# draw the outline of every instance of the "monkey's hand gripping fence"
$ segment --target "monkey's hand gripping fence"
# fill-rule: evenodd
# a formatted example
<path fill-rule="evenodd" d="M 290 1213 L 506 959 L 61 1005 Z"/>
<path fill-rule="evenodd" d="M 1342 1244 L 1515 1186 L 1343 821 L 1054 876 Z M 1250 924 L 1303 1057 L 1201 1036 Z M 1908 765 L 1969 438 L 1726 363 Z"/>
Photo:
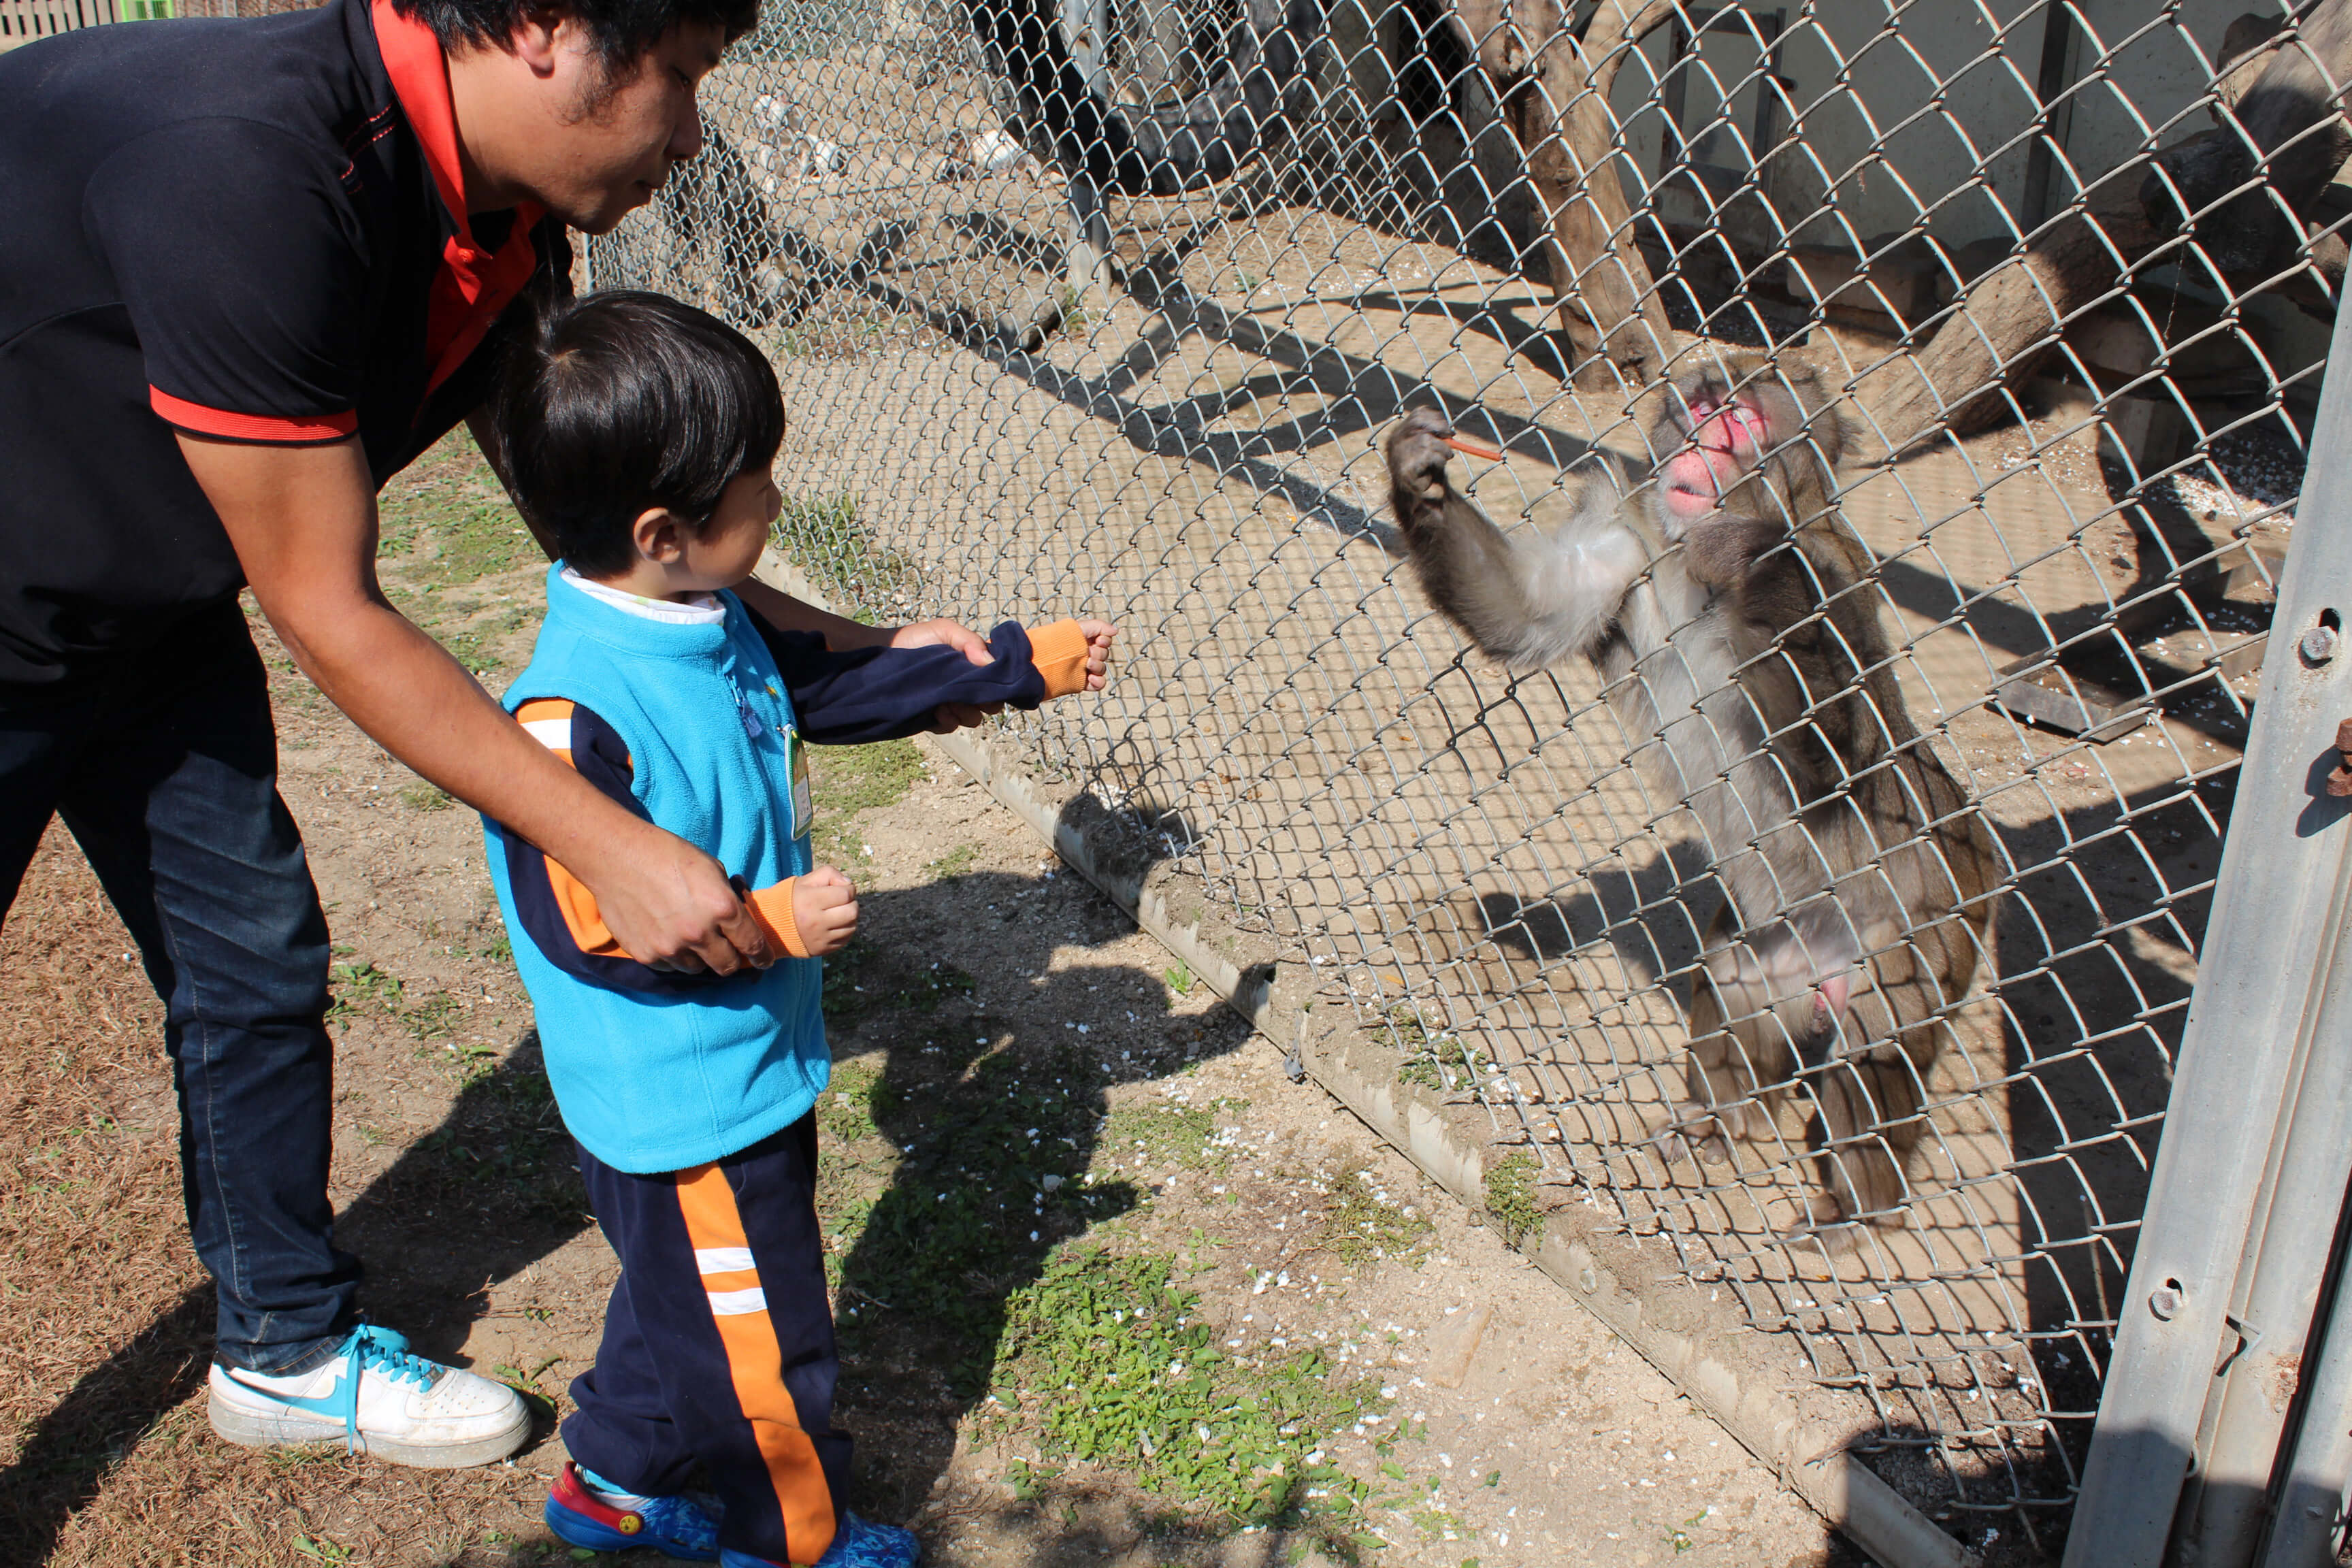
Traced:
<path fill-rule="evenodd" d="M 1114 5 L 1113 0 L 775 1 L 704 89 L 709 144 L 646 211 L 587 250 L 593 282 L 666 289 L 728 315 L 773 353 L 792 417 L 779 548 L 809 590 L 876 619 L 1093 610 L 1123 626 L 1115 684 L 1101 699 L 1002 725 L 980 762 L 1104 879 L 1208 953 L 1316 1072 L 1475 1195 L 1480 1172 L 1529 1171 L 1566 1278 L 1617 1280 L 1612 1321 L 1803 1485 L 1808 1465 L 1864 1466 L 1911 1505 L 1881 1555 L 2033 1561 L 2060 1549 L 2111 1367 L 2175 1074 L 2256 693 L 2315 670 L 2276 599 L 2313 437 L 2352 209 L 2334 85 L 2352 59 L 2352 0 L 2287 17 L 2116 0 L 2098 4 L 1495 6 L 1482 0 Z M 1992 870 L 1868 939 L 1874 975 L 1963 916 L 1974 973 L 1893 1047 L 1866 1007 L 1775 1065 L 1744 1058 L 1693 1116 L 1692 1008 L 1738 927 L 1717 927 L 1724 844 L 1653 763 L 1675 715 L 1634 733 L 1594 667 L 1573 658 L 1515 679 L 1466 646 L 1403 567 L 1378 440 L 1404 407 L 1433 406 L 1504 457 L 1453 468 L 1487 516 L 1548 531 L 1571 510 L 1593 447 L 1648 465 L 1662 386 L 1738 347 L 1812 373 L 1856 431 L 1835 499 L 1867 570 L 1815 590 L 1883 628 L 1887 654 L 1804 703 L 1813 731 L 1840 703 L 1933 756 L 1961 798 L 1862 856 L 1866 874 L 1975 837 Z M 1908 1075 L 1903 1094 L 1827 1115 L 1830 1082 L 1865 1058 Z M 1866 1215 L 1823 1202 L 1861 1158 L 1899 1169 L 1899 1199 Z M 2269 1149 L 2273 1122 L 2200 1104 L 2200 1137 Z"/>

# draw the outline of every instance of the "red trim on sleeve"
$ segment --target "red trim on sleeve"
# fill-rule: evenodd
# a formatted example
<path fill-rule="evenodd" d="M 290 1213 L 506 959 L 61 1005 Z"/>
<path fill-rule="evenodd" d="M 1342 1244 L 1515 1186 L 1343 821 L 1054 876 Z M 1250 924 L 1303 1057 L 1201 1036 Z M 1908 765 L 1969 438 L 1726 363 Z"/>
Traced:
<path fill-rule="evenodd" d="M 168 424 L 192 433 L 240 441 L 278 444 L 323 444 L 349 437 L 357 431 L 357 416 L 355 409 L 327 416 L 288 418 L 249 415 L 214 409 L 173 396 L 150 385 L 150 402 L 155 413 Z"/>

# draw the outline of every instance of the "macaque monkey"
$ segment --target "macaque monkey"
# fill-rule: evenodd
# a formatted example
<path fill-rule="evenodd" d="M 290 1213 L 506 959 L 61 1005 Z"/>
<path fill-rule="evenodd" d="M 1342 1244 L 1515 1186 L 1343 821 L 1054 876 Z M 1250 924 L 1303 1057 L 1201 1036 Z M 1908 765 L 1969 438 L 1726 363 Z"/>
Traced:
<path fill-rule="evenodd" d="M 1688 1098 L 1675 1136 L 1770 1142 L 1778 1104 L 1801 1083 L 1815 1107 L 1818 1183 L 1802 1231 L 1843 1250 L 1855 1223 L 1902 1224 L 1906 1161 L 1921 1136 L 1923 1080 L 1940 1047 L 1945 1015 L 1990 959 L 1998 850 L 1965 792 L 1914 727 L 1898 687 L 1865 548 L 1835 509 L 1833 471 L 1851 437 L 1811 371 L 1745 357 L 1675 382 L 1651 443 L 1662 458 L 1648 475 L 1600 452 L 1568 479 L 1575 510 L 1553 531 L 1503 531 L 1446 481 L 1451 429 L 1437 413 L 1411 411 L 1386 438 L 1395 515 L 1429 598 L 1481 648 L 1523 674 L 1580 654 L 1597 666 L 1646 782 L 1697 816 L 1728 898 L 1707 933 L 1689 1006 Z"/>

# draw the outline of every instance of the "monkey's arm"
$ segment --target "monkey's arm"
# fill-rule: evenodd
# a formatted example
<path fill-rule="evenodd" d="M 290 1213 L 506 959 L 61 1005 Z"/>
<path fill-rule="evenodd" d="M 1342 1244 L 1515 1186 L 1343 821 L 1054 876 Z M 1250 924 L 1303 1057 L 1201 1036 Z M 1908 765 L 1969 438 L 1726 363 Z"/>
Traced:
<path fill-rule="evenodd" d="M 1453 489 L 1445 476 L 1447 426 L 1429 410 L 1414 410 L 1388 439 L 1393 509 L 1419 575 L 1433 602 L 1481 647 L 1517 671 L 1530 671 L 1591 650 L 1606 633 L 1651 555 L 1643 540 L 1623 523 L 1613 473 L 1589 474 L 1577 510 L 1549 538 L 1530 532 L 1507 536 L 1473 503 Z"/>

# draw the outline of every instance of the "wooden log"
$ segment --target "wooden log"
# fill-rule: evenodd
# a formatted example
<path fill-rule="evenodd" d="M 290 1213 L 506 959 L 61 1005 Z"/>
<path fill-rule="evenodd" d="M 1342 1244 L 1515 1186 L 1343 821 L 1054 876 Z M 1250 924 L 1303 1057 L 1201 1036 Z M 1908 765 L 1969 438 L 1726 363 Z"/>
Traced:
<path fill-rule="evenodd" d="M 1555 0 L 1458 0 L 1454 16 L 1496 90 L 1551 231 L 1549 258 L 1560 327 L 1574 348 L 1580 381 L 1625 379 L 1644 385 L 1659 373 L 1673 342 L 1664 308 L 1633 237 L 1631 208 L 1612 161 L 1617 128 L 1608 100 L 1617 72 L 1643 37 L 1677 15 L 1675 0 L 1603 0 L 1579 40 Z"/>
<path fill-rule="evenodd" d="M 1865 416 L 1894 452 L 1939 426 L 1961 430 L 1999 415 L 2003 404 L 1987 395 L 2032 373 L 2056 345 L 2068 321 L 2120 286 L 2133 266 L 2158 242 L 2150 226 L 2135 215 L 2079 215 L 2053 226 L 2019 256 L 1991 269 L 1968 288 L 1926 348 L 1865 374 L 1857 391 Z"/>
<path fill-rule="evenodd" d="M 2247 55 L 2267 50 L 2267 62 L 2240 97 L 2240 72 L 2251 60 L 2230 59 L 2216 87 L 2222 128 L 2187 140 L 2157 154 L 2139 192 L 2140 202 L 2158 236 L 2167 238 L 2189 227 L 2215 268 L 2223 272 L 2259 272 L 2283 266 L 2305 239 L 2300 218 L 2352 153 L 2352 129 L 2345 122 L 2343 91 L 2352 80 L 2352 0 L 2326 0 L 2293 26 L 2266 39 L 2240 32 Z"/>

